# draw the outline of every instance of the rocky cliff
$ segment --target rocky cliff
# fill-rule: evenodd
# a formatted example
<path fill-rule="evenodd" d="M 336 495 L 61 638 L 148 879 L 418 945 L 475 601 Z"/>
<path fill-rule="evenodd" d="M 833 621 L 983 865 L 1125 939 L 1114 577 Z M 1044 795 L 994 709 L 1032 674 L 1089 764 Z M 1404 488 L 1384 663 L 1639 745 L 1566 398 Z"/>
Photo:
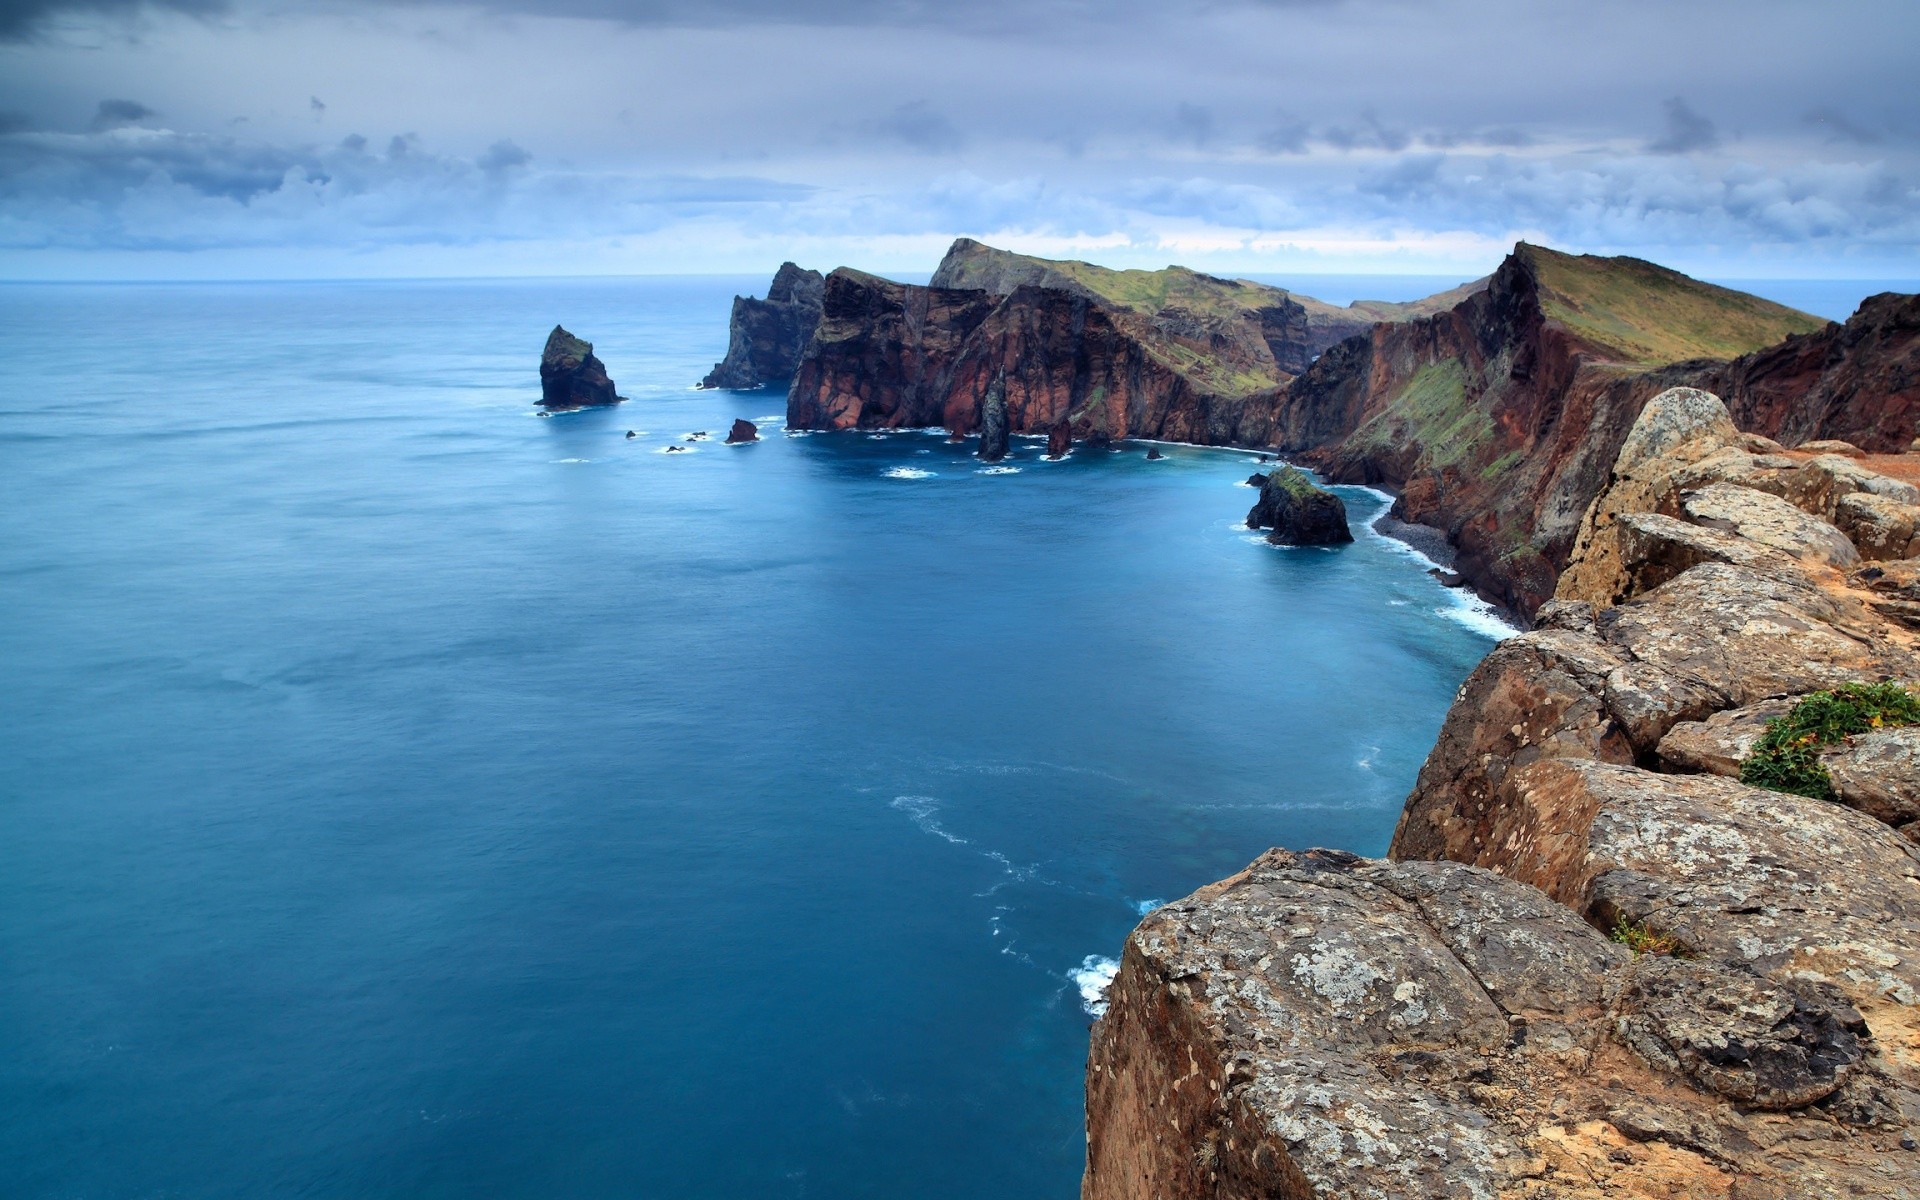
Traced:
<path fill-rule="evenodd" d="M 1294 356 L 1275 349 L 1283 370 L 1294 375 L 1329 346 L 1383 322 L 1400 322 L 1448 310 L 1487 285 L 1486 278 L 1413 302 L 1357 301 L 1343 308 L 1283 288 L 1242 280 L 1226 280 L 1174 266 L 1157 271 L 1115 270 L 1080 261 L 1059 261 L 1012 253 L 962 237 L 952 245 L 930 282 L 934 287 L 980 289 L 1004 296 L 1024 285 L 1077 291 L 1110 304 L 1152 314 L 1170 310 L 1194 312 L 1243 311 L 1293 304 L 1300 306 L 1306 325 L 1293 333 L 1301 352 Z"/>
<path fill-rule="evenodd" d="M 979 431 L 989 390 L 999 387 L 1012 433 L 1046 433 L 1064 423 L 1075 439 L 1153 438 L 1214 444 L 1257 441 L 1266 427 L 1271 389 L 1284 379 L 1273 346 L 1290 347 L 1301 320 L 1297 305 L 1245 310 L 1231 319 L 1218 314 L 1183 316 L 1165 308 L 1151 315 L 1103 302 L 1078 290 L 1023 284 L 1004 296 L 982 289 L 907 286 L 843 267 L 827 276 L 821 322 L 799 365 L 788 399 L 789 428 L 841 429 L 942 426 L 961 436 Z"/>
<path fill-rule="evenodd" d="M 1884 528 L 1920 519 L 1920 462 L 1791 452 L 1737 428 L 1717 396 L 1675 388 L 1642 405 L 1580 522 L 1570 564 L 1535 631 L 1501 643 L 1464 684 L 1404 811 L 1387 863 L 1329 851 L 1271 852 L 1241 874 L 1155 912 L 1131 935 L 1089 1054 L 1087 1200 L 1204 1197 L 1920 1198 L 1920 728 L 1865 715 L 1836 734 L 1773 739 L 1785 754 L 1822 755 L 1825 784 L 1810 795 L 1743 784 L 1775 717 L 1837 708 L 1881 683 L 1920 683 L 1920 611 L 1903 598 L 1920 567 Z"/>
<path fill-rule="evenodd" d="M 1666 386 L 1696 379 L 1715 363 L 1824 326 L 1818 319 L 1637 260 L 1575 257 L 1523 244 L 1494 273 L 1488 287 L 1445 313 L 1396 325 L 1382 325 L 1332 348 L 1276 399 L 1269 442 L 1313 464 L 1334 481 L 1382 485 L 1400 492 L 1394 517 L 1441 528 L 1459 550 L 1457 567 L 1484 595 L 1526 617 L 1551 595 L 1586 506 L 1605 483 L 1607 469 L 1643 403 Z"/>
<path fill-rule="evenodd" d="M 729 326 L 729 345 L 725 356 L 702 381 L 700 387 L 745 390 L 789 383 L 798 361 L 820 320 L 824 280 L 818 271 L 804 270 L 787 261 L 776 272 L 764 300 L 738 296 L 734 297 Z"/>

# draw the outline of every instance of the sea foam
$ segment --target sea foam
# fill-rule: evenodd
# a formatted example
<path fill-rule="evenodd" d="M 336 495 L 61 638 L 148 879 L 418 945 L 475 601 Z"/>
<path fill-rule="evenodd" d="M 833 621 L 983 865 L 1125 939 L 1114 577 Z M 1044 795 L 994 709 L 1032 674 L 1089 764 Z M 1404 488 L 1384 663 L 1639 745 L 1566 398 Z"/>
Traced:
<path fill-rule="evenodd" d="M 916 480 L 934 477 L 937 473 L 932 471 L 909 467 L 893 467 L 882 472 L 882 476 L 890 478 Z"/>
<path fill-rule="evenodd" d="M 1117 974 L 1119 963 L 1115 959 L 1099 955 L 1087 955 L 1079 967 L 1067 971 L 1067 978 L 1078 988 L 1083 1008 L 1090 1016 L 1098 1017 L 1104 1015 L 1108 1007 L 1106 995 Z"/>

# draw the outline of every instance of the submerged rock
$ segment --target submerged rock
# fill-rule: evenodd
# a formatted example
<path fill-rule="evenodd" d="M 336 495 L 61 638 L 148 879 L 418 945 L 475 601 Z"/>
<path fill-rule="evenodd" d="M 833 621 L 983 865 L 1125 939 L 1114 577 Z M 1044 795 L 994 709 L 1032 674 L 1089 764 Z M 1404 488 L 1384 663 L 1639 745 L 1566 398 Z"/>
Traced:
<path fill-rule="evenodd" d="M 1150 461 L 1162 460 L 1165 457 L 1158 447 L 1149 447 L 1145 457 Z"/>
<path fill-rule="evenodd" d="M 1348 543 L 1354 540 L 1348 525 L 1344 503 L 1335 495 L 1314 485 L 1304 472 L 1289 465 L 1262 478 L 1260 498 L 1249 512 L 1246 523 L 1251 528 L 1271 528 L 1267 540 L 1274 545 L 1315 545 Z"/>
<path fill-rule="evenodd" d="M 755 441 L 759 439 L 757 427 L 754 423 L 743 419 L 735 419 L 725 440 L 728 445 L 740 444 Z"/>
<path fill-rule="evenodd" d="M 546 341 L 541 360 L 542 404 L 550 409 L 570 409 L 619 403 L 626 399 L 615 393 L 615 387 L 601 361 L 594 356 L 592 345 L 556 325 Z"/>

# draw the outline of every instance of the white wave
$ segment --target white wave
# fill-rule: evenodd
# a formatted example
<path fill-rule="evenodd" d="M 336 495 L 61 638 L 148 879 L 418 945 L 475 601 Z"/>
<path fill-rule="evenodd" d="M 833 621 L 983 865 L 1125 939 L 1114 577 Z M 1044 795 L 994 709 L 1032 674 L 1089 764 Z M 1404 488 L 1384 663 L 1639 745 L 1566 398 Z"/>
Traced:
<path fill-rule="evenodd" d="M 1160 899 L 1149 899 L 1135 902 L 1133 906 L 1139 915 L 1144 916 L 1158 908 L 1163 906 L 1166 902 Z"/>
<path fill-rule="evenodd" d="M 927 833 L 957 845 L 969 845 L 969 840 L 952 833 L 939 824 L 934 815 L 940 809 L 940 801 L 933 797 L 913 795 L 897 796 L 889 806 L 906 813 L 918 828 Z"/>
<path fill-rule="evenodd" d="M 582 464 L 591 462 L 593 460 L 582 458 L 567 458 L 558 460 L 550 460 L 550 465 L 567 464 Z"/>
<path fill-rule="evenodd" d="M 1502 617 L 1495 607 L 1464 588 L 1451 589 L 1451 605 L 1435 610 L 1437 614 L 1452 620 L 1481 635 L 1500 641 L 1517 636 L 1521 631 Z"/>
<path fill-rule="evenodd" d="M 931 471 L 917 468 L 905 467 L 894 467 L 881 472 L 884 477 L 890 478 L 916 480 L 934 477 L 938 473 Z"/>
<path fill-rule="evenodd" d="M 691 432 L 683 435 L 683 440 L 689 442 L 696 442 L 709 440 L 710 435 L 706 432 Z"/>
<path fill-rule="evenodd" d="M 1020 473 L 1022 468 L 1010 466 L 991 466 L 976 470 L 975 474 L 984 475 L 1007 475 Z"/>
<path fill-rule="evenodd" d="M 929 455 L 933 452 L 929 449 L 922 448 L 913 452 L 917 455 Z"/>
<path fill-rule="evenodd" d="M 1104 1015 L 1108 1007 L 1106 994 L 1117 975 L 1119 964 L 1117 960 L 1099 955 L 1087 955 L 1079 967 L 1068 971 L 1066 976 L 1078 988 L 1084 1011 L 1096 1018 Z"/>
<path fill-rule="evenodd" d="M 869 440 L 886 440 L 888 435 L 884 433 L 871 433 L 867 435 Z"/>
<path fill-rule="evenodd" d="M 784 421 L 784 414 L 775 414 L 775 415 L 756 417 L 751 420 L 756 424 L 762 424 L 779 423 Z"/>

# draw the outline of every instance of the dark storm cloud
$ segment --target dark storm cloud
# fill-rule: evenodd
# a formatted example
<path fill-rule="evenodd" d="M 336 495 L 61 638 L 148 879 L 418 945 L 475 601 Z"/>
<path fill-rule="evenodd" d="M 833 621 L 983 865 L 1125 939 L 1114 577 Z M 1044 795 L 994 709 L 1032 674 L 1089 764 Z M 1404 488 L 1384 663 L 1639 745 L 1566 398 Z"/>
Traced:
<path fill-rule="evenodd" d="M 1856 123 L 1838 109 L 1830 106 L 1819 106 L 1809 111 L 1805 117 L 1806 122 L 1826 132 L 1830 141 L 1847 142 L 1863 145 L 1877 145 L 1883 140 L 1879 134 Z"/>
<path fill-rule="evenodd" d="M 1666 133 L 1649 144 L 1648 149 L 1657 154 L 1683 154 L 1716 148 L 1721 143 L 1714 121 L 1695 111 L 1682 97 L 1674 96 L 1664 102 L 1667 127 Z"/>
<path fill-rule="evenodd" d="M 136 101 L 124 99 L 107 99 L 100 102 L 90 127 L 97 131 L 117 128 L 128 125 L 135 124 L 158 115 L 155 111 Z"/>
<path fill-rule="evenodd" d="M 530 174 L 531 155 L 509 140 L 498 141 L 474 160 L 431 152 L 415 134 L 394 135 L 378 153 L 364 135 L 349 135 L 333 146 L 281 146 L 236 138 L 125 126 L 85 133 L 27 130 L 0 133 L 1 245 L 170 249 L 262 245 L 465 244 L 476 240 L 525 238 L 614 225 L 635 231 L 736 208 L 791 203 L 812 195 L 811 187 L 749 177 Z"/>
<path fill-rule="evenodd" d="M 0 42 L 25 40 L 59 18 L 74 15 L 95 14 L 121 18 L 133 16 L 145 9 L 168 10 L 199 16 L 225 11 L 227 6 L 224 0 L 0 0 Z"/>
<path fill-rule="evenodd" d="M 943 114 L 934 109 L 928 101 L 922 99 L 899 105 L 883 116 L 862 123 L 862 130 L 883 140 L 895 142 L 921 154 L 948 154 L 959 150 L 965 143 L 965 138 L 958 128 Z"/>

